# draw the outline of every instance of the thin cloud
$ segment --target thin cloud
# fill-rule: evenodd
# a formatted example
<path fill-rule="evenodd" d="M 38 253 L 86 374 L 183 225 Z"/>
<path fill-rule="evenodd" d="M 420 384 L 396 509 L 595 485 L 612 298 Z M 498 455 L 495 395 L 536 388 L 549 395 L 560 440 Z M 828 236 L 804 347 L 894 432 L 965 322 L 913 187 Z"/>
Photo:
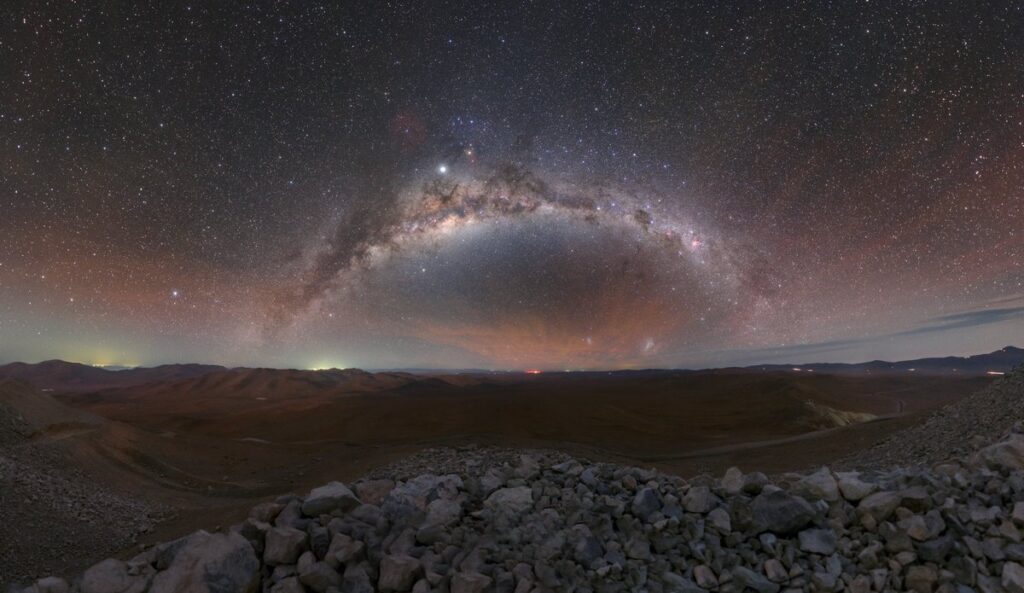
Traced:
<path fill-rule="evenodd" d="M 996 324 L 1017 319 L 1024 319 L 1024 306 L 976 310 L 934 317 L 922 321 L 915 327 L 897 332 L 856 338 L 833 340 L 768 348 L 733 351 L 730 353 L 744 359 L 760 361 L 778 359 L 790 356 L 806 356 L 840 351 L 859 346 L 877 344 L 895 339 Z M 1024 296 L 1019 296 L 1013 300 L 1022 300 Z"/>

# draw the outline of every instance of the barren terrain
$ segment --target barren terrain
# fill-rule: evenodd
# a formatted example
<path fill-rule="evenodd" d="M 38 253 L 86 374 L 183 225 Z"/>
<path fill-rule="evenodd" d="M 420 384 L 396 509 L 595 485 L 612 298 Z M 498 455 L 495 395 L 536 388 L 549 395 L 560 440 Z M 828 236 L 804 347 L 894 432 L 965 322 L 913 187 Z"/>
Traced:
<path fill-rule="evenodd" d="M 72 512 L 54 515 L 48 497 L 33 495 L 39 479 L 8 490 L 2 509 L 6 526 L 44 514 L 57 517 L 42 535 L 5 550 L 5 578 L 19 578 L 80 568 L 137 543 L 167 540 L 202 526 L 227 524 L 241 517 L 252 503 L 335 479 L 350 480 L 429 447 L 482 445 L 559 450 L 587 458 L 645 466 L 680 475 L 722 471 L 732 465 L 772 472 L 807 468 L 854 453 L 908 425 L 926 411 L 954 401 L 989 384 L 991 377 L 894 374 L 878 376 L 847 376 L 789 372 L 716 371 L 712 372 L 654 371 L 603 373 L 424 375 L 351 371 L 296 371 L 210 368 L 203 375 L 162 368 L 159 380 L 129 386 L 101 379 L 96 388 L 74 377 L 41 390 L 11 379 L 0 385 L 6 411 L 25 425 L 4 447 L 23 469 L 8 467 L 5 483 L 33 464 L 83 488 L 105 502 L 112 497 L 147 509 L 148 518 L 132 534 L 85 528 Z M 69 543 L 66 554 L 49 553 L 53 538 Z"/>

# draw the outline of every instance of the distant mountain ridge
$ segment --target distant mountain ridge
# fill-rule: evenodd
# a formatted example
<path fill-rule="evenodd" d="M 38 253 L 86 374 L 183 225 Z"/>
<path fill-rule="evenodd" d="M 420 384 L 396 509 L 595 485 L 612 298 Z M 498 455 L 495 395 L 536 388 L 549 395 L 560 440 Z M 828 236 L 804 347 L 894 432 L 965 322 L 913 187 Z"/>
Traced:
<path fill-rule="evenodd" d="M 0 366 L 0 379 L 12 379 L 28 383 L 41 390 L 66 391 L 83 391 L 132 386 L 150 382 L 173 381 L 197 377 L 216 371 L 224 371 L 225 367 L 214 365 L 192 364 L 176 364 L 115 370 L 59 360 L 50 360 L 33 364 L 17 362 Z"/>
<path fill-rule="evenodd" d="M 452 385 L 473 381 L 470 376 L 518 374 L 514 371 L 430 370 L 369 372 L 358 369 L 329 369 L 316 371 L 241 367 L 229 368 L 217 365 L 193 364 L 172 364 L 153 367 L 140 367 L 117 370 L 58 360 L 51 360 L 33 364 L 17 362 L 0 366 L 0 379 L 13 379 L 30 384 L 38 389 L 62 392 L 82 392 L 114 389 L 161 383 L 168 387 L 197 391 L 220 390 L 237 387 L 247 387 L 249 391 L 272 392 L 286 383 L 303 385 L 302 390 L 341 386 L 347 391 L 374 391 L 422 382 L 423 375 L 430 375 Z M 849 375 L 896 374 L 912 373 L 966 376 L 1007 373 L 1024 363 L 1024 349 L 1008 346 L 994 352 L 964 357 L 935 357 L 893 362 L 878 360 L 860 363 L 830 363 L 768 364 L 687 371 L 676 369 L 659 369 L 612 371 L 586 371 L 592 373 L 626 373 L 729 371 L 804 372 Z"/>
<path fill-rule="evenodd" d="M 874 374 L 901 373 L 978 375 L 1008 373 L 1018 366 L 1024 364 L 1024 350 L 1010 345 L 994 352 L 964 357 L 935 357 L 893 362 L 877 360 L 861 363 L 823 363 L 752 365 L 743 369 L 762 371 L 787 371 L 816 372 L 836 374 Z"/>

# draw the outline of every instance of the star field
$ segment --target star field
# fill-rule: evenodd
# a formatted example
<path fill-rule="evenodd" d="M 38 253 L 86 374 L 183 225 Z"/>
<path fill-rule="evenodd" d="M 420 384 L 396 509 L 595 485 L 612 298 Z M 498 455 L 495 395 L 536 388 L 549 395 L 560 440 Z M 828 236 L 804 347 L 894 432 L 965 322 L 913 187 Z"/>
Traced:
<path fill-rule="evenodd" d="M 0 361 L 61 358 L 99 364 L 150 364 L 186 361 L 297 367 L 601 368 L 723 365 L 774 361 L 855 360 L 972 353 L 1021 342 L 1024 318 L 1024 6 L 1010 2 L 849 2 L 740 3 L 307 3 L 6 3 L 0 16 Z"/>

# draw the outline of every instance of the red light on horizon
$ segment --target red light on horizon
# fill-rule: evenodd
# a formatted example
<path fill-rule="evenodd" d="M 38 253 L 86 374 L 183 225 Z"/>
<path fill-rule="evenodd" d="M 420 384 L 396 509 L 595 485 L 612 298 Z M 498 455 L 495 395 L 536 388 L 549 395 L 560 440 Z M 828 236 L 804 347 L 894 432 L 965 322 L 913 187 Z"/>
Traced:
<path fill-rule="evenodd" d="M 524 371 L 527 374 L 535 375 L 537 374 L 541 374 L 542 372 L 541 370 L 537 369 L 528 369 Z"/>

